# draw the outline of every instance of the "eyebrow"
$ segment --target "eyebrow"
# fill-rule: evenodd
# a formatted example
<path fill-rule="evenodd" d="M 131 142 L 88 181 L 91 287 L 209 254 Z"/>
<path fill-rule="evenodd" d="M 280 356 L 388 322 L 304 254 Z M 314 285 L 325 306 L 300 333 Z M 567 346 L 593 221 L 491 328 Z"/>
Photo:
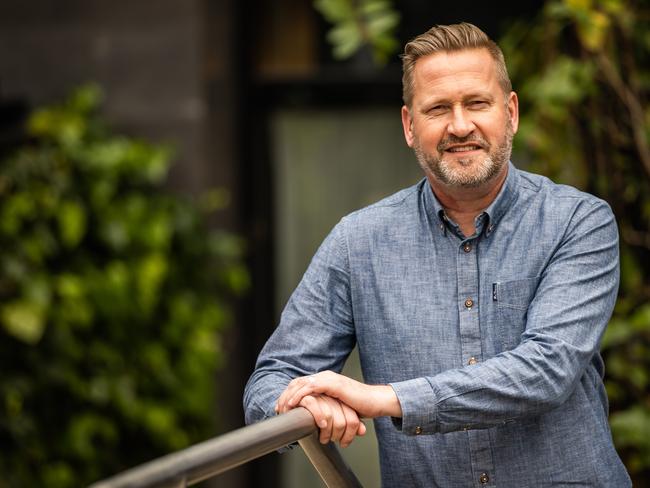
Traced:
<path fill-rule="evenodd" d="M 465 95 L 462 99 L 462 102 L 466 102 L 473 99 L 484 99 L 488 101 L 494 101 L 495 97 L 487 92 L 476 92 Z M 423 102 L 421 106 L 425 108 L 429 108 L 436 105 L 445 104 L 451 104 L 451 99 L 444 97 L 439 98 L 431 97 Z"/>

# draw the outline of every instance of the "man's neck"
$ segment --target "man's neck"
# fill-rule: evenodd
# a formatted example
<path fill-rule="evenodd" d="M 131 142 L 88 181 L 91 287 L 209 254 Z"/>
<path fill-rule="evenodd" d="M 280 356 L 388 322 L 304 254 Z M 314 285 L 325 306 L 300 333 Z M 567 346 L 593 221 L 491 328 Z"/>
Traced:
<path fill-rule="evenodd" d="M 507 177 L 508 169 L 507 165 L 493 180 L 487 182 L 484 186 L 473 188 L 459 188 L 449 187 L 442 184 L 432 176 L 426 175 L 434 193 L 444 209 L 447 216 L 457 223 L 465 236 L 470 238 L 475 232 L 475 218 L 489 206 L 494 201 L 502 187 Z"/>

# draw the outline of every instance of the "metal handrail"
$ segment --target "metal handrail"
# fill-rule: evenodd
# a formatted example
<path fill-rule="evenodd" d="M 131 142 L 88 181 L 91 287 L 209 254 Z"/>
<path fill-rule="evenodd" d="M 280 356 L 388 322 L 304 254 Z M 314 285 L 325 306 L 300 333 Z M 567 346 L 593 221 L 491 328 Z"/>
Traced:
<path fill-rule="evenodd" d="M 318 472 L 326 486 L 332 488 L 359 488 L 361 484 L 342 458 L 334 444 L 323 445 L 318 442 L 318 430 L 312 415 L 308 410 L 300 407 L 278 416 L 247 426 L 146 463 L 104 480 L 92 484 L 89 488 L 183 488 L 219 474 L 297 441 Z"/>

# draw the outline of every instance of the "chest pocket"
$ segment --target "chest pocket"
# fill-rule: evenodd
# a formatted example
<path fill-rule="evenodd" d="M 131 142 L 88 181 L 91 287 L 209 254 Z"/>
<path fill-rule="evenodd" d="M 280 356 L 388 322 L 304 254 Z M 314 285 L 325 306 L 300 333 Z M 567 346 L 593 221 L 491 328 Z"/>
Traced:
<path fill-rule="evenodd" d="M 501 343 L 503 350 L 509 350 L 515 347 L 519 344 L 521 335 L 525 329 L 526 325 L 528 308 L 535 295 L 539 280 L 539 277 L 535 277 L 511 281 L 499 282 L 493 284 L 493 301 L 496 305 L 498 321 L 498 327 Z"/>

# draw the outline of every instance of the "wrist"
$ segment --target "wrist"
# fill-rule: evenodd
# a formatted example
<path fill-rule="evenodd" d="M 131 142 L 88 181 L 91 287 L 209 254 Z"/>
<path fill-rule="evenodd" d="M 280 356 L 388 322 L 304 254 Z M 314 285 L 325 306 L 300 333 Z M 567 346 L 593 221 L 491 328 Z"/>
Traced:
<path fill-rule="evenodd" d="M 378 389 L 379 397 L 378 405 L 380 406 L 380 412 L 378 416 L 388 416 L 402 418 L 402 411 L 400 402 L 394 390 L 390 385 L 376 385 Z"/>

